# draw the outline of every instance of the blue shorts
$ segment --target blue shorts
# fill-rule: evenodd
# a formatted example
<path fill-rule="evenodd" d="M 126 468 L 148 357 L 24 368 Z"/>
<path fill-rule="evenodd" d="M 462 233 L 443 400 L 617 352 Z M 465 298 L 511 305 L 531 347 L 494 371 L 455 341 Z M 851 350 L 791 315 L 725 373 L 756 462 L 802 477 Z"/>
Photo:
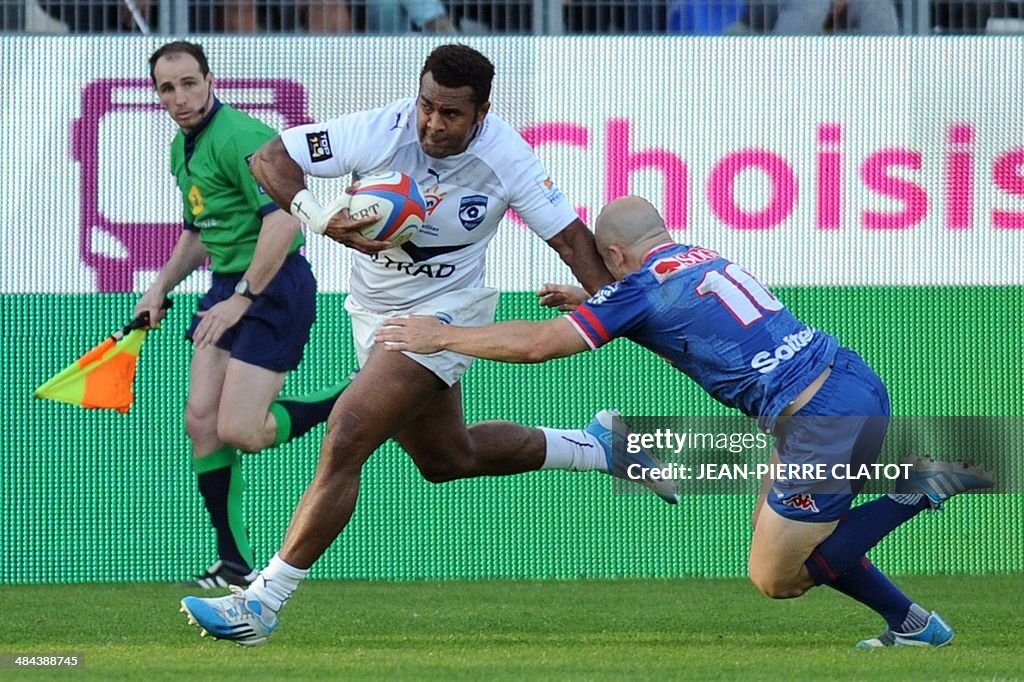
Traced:
<path fill-rule="evenodd" d="M 776 477 L 766 499 L 773 509 L 785 518 L 809 522 L 827 522 L 842 518 L 867 480 L 850 478 L 848 471 L 856 473 L 861 464 L 872 464 L 877 461 L 883 445 L 891 414 L 889 398 L 883 383 L 876 373 L 852 350 L 841 348 L 837 353 L 829 376 L 807 405 L 790 417 L 778 419 L 775 427 L 776 447 L 782 465 L 797 465 L 797 470 L 790 467 L 791 477 Z"/>
<path fill-rule="evenodd" d="M 280 270 L 267 286 L 252 303 L 240 321 L 221 336 L 215 346 L 230 352 L 231 357 L 276 372 L 287 372 L 295 369 L 301 361 L 315 317 L 316 282 L 308 262 L 300 253 L 293 253 L 286 258 Z M 233 295 L 235 286 L 244 274 L 214 274 L 211 288 L 199 302 L 198 311 L 204 311 Z M 201 318 L 195 315 L 186 335 L 190 341 Z"/>

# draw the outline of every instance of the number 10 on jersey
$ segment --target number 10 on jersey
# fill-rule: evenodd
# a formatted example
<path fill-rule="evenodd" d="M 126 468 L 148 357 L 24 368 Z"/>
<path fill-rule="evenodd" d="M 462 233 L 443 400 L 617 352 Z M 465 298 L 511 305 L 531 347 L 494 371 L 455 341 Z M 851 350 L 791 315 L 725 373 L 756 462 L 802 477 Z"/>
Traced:
<path fill-rule="evenodd" d="M 723 271 L 709 270 L 695 289 L 699 296 L 714 295 L 745 328 L 763 317 L 765 312 L 776 312 L 784 308 L 784 304 L 771 294 L 763 284 L 742 267 L 734 263 L 729 263 Z"/>

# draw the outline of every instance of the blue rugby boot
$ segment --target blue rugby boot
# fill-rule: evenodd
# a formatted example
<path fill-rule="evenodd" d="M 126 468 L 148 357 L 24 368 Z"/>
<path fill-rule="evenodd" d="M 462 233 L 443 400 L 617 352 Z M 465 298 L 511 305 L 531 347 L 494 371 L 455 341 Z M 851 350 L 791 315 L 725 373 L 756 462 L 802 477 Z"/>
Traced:
<path fill-rule="evenodd" d="M 201 630 L 201 636 L 211 636 L 217 639 L 231 640 L 242 646 L 262 646 L 276 628 L 279 621 L 275 612 L 256 598 L 246 594 L 245 590 L 237 586 L 231 586 L 232 594 L 216 598 L 204 598 L 189 596 L 182 599 L 180 611 L 188 616 L 189 624 L 197 625 Z"/>
<path fill-rule="evenodd" d="M 954 631 L 937 613 L 933 611 L 924 627 L 918 631 L 907 633 L 899 633 L 889 629 L 877 637 L 858 642 L 857 648 L 865 649 L 894 646 L 939 647 L 949 644 L 954 638 Z"/>
<path fill-rule="evenodd" d="M 628 427 L 620 420 L 620 424 L 624 429 L 621 433 L 613 430 L 614 420 L 621 415 L 615 410 L 600 410 L 583 430 L 596 437 L 603 447 L 609 473 L 617 478 L 638 483 L 650 489 L 668 504 L 678 504 L 678 481 L 674 479 L 662 480 L 647 476 L 633 478 L 629 477 L 630 465 L 636 464 L 643 470 L 655 469 L 662 470 L 666 467 L 646 449 L 642 448 L 636 453 L 627 452 L 625 440 Z M 636 474 L 635 467 L 632 472 Z"/>
<path fill-rule="evenodd" d="M 947 462 L 936 460 L 929 456 L 917 456 L 911 453 L 900 463 L 913 465 L 906 477 L 899 480 L 896 485 L 896 493 L 901 494 L 916 493 L 926 496 L 932 509 L 938 509 L 951 496 L 968 491 L 992 487 L 996 484 L 993 476 L 981 467 L 972 465 L 967 461 L 962 460 Z"/>

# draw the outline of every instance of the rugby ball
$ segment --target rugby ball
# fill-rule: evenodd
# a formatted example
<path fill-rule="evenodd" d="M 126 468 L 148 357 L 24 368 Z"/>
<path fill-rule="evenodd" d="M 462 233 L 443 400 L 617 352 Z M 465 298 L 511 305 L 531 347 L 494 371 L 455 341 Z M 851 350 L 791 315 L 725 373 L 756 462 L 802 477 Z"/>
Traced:
<path fill-rule="evenodd" d="M 388 171 L 359 178 L 358 185 L 351 193 L 346 192 L 328 207 L 328 213 L 332 216 L 346 207 L 352 219 L 356 220 L 372 216 L 378 217 L 377 221 L 361 230 L 362 234 L 372 240 L 387 241 L 397 246 L 411 239 L 423 224 L 426 214 L 426 203 L 418 186 L 409 176 L 398 172 Z"/>

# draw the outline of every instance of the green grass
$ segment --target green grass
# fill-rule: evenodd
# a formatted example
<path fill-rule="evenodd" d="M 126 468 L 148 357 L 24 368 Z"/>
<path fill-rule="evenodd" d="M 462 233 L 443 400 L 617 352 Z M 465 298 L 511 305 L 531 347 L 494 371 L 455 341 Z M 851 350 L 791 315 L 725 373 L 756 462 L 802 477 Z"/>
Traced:
<path fill-rule="evenodd" d="M 58 672 L 0 670 L 1 679 L 211 679 L 478 680 L 797 679 L 1000 680 L 1024 678 L 1024 636 L 1020 620 L 1024 575 L 902 576 L 897 582 L 921 603 L 938 609 L 958 632 L 953 645 L 939 650 L 897 649 L 862 651 L 852 648 L 857 639 L 882 631 L 883 621 L 858 604 L 822 588 L 796 600 L 772 601 L 760 596 L 746 581 L 731 579 L 585 581 L 307 582 L 287 607 L 281 627 L 267 646 L 252 650 L 200 637 L 176 609 L 184 588 L 153 584 L 55 585 L 5 586 L 0 653 L 83 654 L 83 668 Z"/>

